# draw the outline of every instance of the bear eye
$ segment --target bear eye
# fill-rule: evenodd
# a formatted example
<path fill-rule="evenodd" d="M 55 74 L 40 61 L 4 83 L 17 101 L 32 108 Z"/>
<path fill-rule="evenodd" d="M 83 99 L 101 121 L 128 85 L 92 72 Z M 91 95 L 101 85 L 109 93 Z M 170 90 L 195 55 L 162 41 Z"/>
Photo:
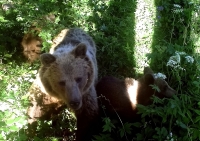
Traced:
<path fill-rule="evenodd" d="M 65 81 L 59 81 L 59 85 L 61 86 L 65 86 Z"/>
<path fill-rule="evenodd" d="M 83 80 L 82 79 L 81 77 L 77 77 L 76 79 L 75 77 L 75 81 L 78 83 L 79 83 Z"/>

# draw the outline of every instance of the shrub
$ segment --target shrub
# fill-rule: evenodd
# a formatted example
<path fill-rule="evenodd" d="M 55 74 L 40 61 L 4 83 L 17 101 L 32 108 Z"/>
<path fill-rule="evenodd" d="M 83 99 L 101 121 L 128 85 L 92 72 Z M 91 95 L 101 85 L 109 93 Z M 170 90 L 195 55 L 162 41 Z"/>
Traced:
<path fill-rule="evenodd" d="M 154 103 L 147 107 L 140 105 L 138 107 L 142 117 L 141 122 L 118 124 L 113 120 L 108 118 L 104 119 L 103 133 L 95 136 L 96 140 L 112 140 L 111 133 L 117 132 L 119 136 L 119 140 L 127 140 L 126 136 L 131 135 L 134 140 L 200 140 L 199 133 L 200 132 L 199 125 L 200 113 L 199 108 L 200 74 L 200 51 L 199 28 L 200 20 L 198 17 L 200 13 L 199 5 L 199 1 L 195 0 L 172 0 L 166 1 L 162 0 L 154 1 L 149 0 L 145 1 L 140 0 L 136 1 L 128 0 L 121 1 L 111 0 L 72 0 L 36 0 L 32 1 L 18 0 L 12 1 L 0 0 L 1 7 L 8 6 L 8 10 L 0 9 L 0 92 L 0 128 L 0 140 L 26 140 L 30 139 L 27 135 L 26 109 L 28 105 L 27 92 L 35 76 L 39 67 L 39 63 L 30 64 L 26 64 L 22 54 L 22 50 L 20 43 L 23 36 L 32 25 L 42 29 L 39 35 L 43 40 L 43 49 L 46 53 L 51 46 L 52 38 L 60 32 L 63 28 L 76 27 L 82 28 L 90 33 L 94 38 L 97 45 L 97 55 L 99 70 L 99 77 L 107 75 L 112 75 L 118 77 L 132 77 L 139 76 L 140 69 L 149 64 L 155 72 L 162 72 L 167 76 L 167 80 L 172 87 L 177 89 L 179 94 L 170 99 L 160 99 L 153 97 Z M 56 129 L 52 128 L 52 121 L 41 121 L 37 129 L 38 133 L 33 140 L 58 140 L 64 137 L 56 133 L 61 132 L 65 129 L 70 132 L 68 139 L 73 141 L 75 127 L 74 120 L 67 110 L 56 117 L 60 122 L 56 125 Z M 49 21 L 44 18 L 50 14 L 55 15 L 55 20 Z M 138 127 L 138 133 L 133 132 L 132 127 Z"/>

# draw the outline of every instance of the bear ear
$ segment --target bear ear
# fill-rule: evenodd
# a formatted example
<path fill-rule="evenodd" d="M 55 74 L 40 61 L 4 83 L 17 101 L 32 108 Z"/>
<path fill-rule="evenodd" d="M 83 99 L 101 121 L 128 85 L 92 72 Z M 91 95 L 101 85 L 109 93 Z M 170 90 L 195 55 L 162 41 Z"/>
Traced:
<path fill-rule="evenodd" d="M 143 71 L 144 75 L 147 74 L 153 74 L 154 73 L 150 67 L 145 67 Z"/>
<path fill-rule="evenodd" d="M 75 58 L 80 57 L 80 58 L 84 58 L 86 56 L 87 48 L 85 44 L 83 43 L 79 43 L 81 44 L 78 44 L 74 50 L 73 49 L 72 54 L 74 54 Z"/>
<path fill-rule="evenodd" d="M 147 85 L 154 84 L 155 79 L 154 78 L 153 74 L 145 74 L 144 78 L 146 86 Z"/>
<path fill-rule="evenodd" d="M 52 55 L 48 53 L 42 53 L 44 54 L 40 55 L 40 59 L 41 63 L 45 66 L 48 66 L 56 60 L 55 56 Z"/>

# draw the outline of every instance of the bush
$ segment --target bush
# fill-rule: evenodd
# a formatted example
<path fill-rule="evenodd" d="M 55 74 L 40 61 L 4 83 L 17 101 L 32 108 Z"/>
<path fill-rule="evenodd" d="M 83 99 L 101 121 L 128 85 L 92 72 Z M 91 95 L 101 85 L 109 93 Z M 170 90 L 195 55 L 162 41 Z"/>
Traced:
<path fill-rule="evenodd" d="M 31 26 L 35 26 L 41 29 L 39 36 L 43 39 L 43 51 L 48 52 L 53 39 L 63 28 L 80 27 L 87 31 L 93 36 L 97 46 L 97 55 L 99 70 L 99 78 L 106 75 L 111 75 L 122 78 L 127 77 L 138 77 L 145 65 L 150 65 L 155 72 L 162 72 L 166 74 L 167 80 L 172 87 L 177 89 L 179 94 L 170 99 L 160 99 L 153 97 L 154 103 L 147 107 L 140 105 L 138 107 L 142 117 L 141 122 L 135 123 L 126 123 L 122 126 L 118 126 L 112 119 L 104 119 L 105 124 L 103 127 L 104 131 L 100 134 L 95 136 L 96 140 L 112 140 L 111 133 L 115 132 L 119 133 L 119 140 L 127 140 L 126 135 L 132 135 L 134 140 L 200 140 L 199 132 L 200 116 L 199 106 L 200 94 L 200 58 L 199 27 L 200 21 L 198 17 L 200 13 L 199 5 L 199 1 L 193 0 L 174 0 L 166 1 L 162 0 L 154 1 L 149 0 L 144 2 L 140 0 L 136 1 L 128 0 L 121 1 L 111 0 L 106 0 L 102 1 L 98 0 L 39 0 L 30 1 L 20 0 L 11 1 L 1 0 L 2 9 L 0 9 L 0 91 L 0 122 L 0 140 L 26 140 L 30 139 L 27 135 L 26 109 L 29 105 L 27 92 L 36 74 L 40 63 L 28 64 L 22 54 L 22 49 L 20 43 L 24 34 L 28 31 Z M 54 130 L 51 126 L 53 121 L 41 121 L 37 129 L 38 133 L 33 140 L 57 140 L 61 139 L 57 133 L 62 132 L 64 128 L 71 133 L 68 139 L 73 140 L 75 127 L 74 120 L 67 110 L 58 116 L 60 122 Z M 51 21 L 44 18 L 50 14 L 55 15 L 55 20 Z M 132 127 L 138 127 L 138 133 L 133 132 Z M 7 10 L 2 8 L 8 5 Z"/>
<path fill-rule="evenodd" d="M 1 123 L 0 132 L 1 130 L 0 139 L 3 140 L 26 140 L 27 138 L 26 134 L 25 134 L 24 130 L 19 130 L 26 127 L 27 126 L 26 107 L 27 107 L 29 102 L 28 101 L 26 91 L 23 91 L 30 87 L 30 83 L 34 81 L 33 76 L 35 75 L 37 71 L 32 70 L 32 68 L 27 66 L 27 65 L 20 66 L 13 62 L 12 64 L 7 65 L 1 64 L 0 69 L 1 70 L 0 75 L 1 92 L 0 99 L 1 108 L 0 109 L 0 116 L 1 120 L 0 125 Z M 15 67 L 15 69 L 12 68 Z"/>

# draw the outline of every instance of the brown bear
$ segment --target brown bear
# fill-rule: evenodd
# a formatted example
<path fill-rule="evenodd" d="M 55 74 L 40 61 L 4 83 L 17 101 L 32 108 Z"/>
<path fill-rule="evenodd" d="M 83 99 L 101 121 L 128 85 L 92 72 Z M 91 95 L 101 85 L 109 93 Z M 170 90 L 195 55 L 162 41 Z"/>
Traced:
<path fill-rule="evenodd" d="M 23 53 L 26 58 L 27 58 L 30 63 L 34 62 L 35 60 L 39 59 L 39 57 L 41 53 L 42 44 L 42 40 L 38 35 L 40 31 L 40 29 L 36 28 L 31 28 L 29 32 L 24 35 L 22 40 L 21 44 L 23 48 Z"/>
<path fill-rule="evenodd" d="M 127 78 L 123 80 L 113 77 L 105 77 L 100 80 L 97 84 L 96 88 L 97 94 L 99 101 L 99 105 L 101 106 L 105 106 L 105 109 L 103 109 L 102 113 L 106 112 L 106 114 L 112 117 L 114 115 L 118 114 L 118 115 L 122 121 L 127 122 L 134 122 L 135 119 L 139 118 L 138 114 L 136 114 L 137 112 L 137 104 L 148 105 L 152 103 L 151 96 L 153 95 L 157 96 L 161 98 L 168 97 L 172 97 L 176 92 L 175 90 L 170 87 L 166 81 L 160 78 L 155 78 L 153 74 L 153 72 L 149 67 L 145 67 L 147 68 L 144 68 L 144 76 L 141 78 L 137 80 L 131 78 Z M 154 90 L 151 85 L 157 85 L 159 89 L 158 91 Z"/>
<path fill-rule="evenodd" d="M 96 53 L 96 47 L 94 42 L 92 38 L 85 32 L 81 29 L 77 28 L 71 28 L 73 29 L 68 29 L 62 42 L 57 45 L 53 50 L 53 54 L 47 53 L 41 54 L 40 58 L 42 65 L 40 69 L 39 74 L 41 81 L 44 87 L 48 94 L 66 103 L 68 107 L 74 111 L 77 119 L 77 127 L 76 140 L 83 140 L 83 141 L 91 139 L 91 132 L 94 128 L 89 128 L 95 121 L 98 115 L 98 108 L 97 97 L 95 87 L 97 80 L 98 72 L 97 68 Z"/>

